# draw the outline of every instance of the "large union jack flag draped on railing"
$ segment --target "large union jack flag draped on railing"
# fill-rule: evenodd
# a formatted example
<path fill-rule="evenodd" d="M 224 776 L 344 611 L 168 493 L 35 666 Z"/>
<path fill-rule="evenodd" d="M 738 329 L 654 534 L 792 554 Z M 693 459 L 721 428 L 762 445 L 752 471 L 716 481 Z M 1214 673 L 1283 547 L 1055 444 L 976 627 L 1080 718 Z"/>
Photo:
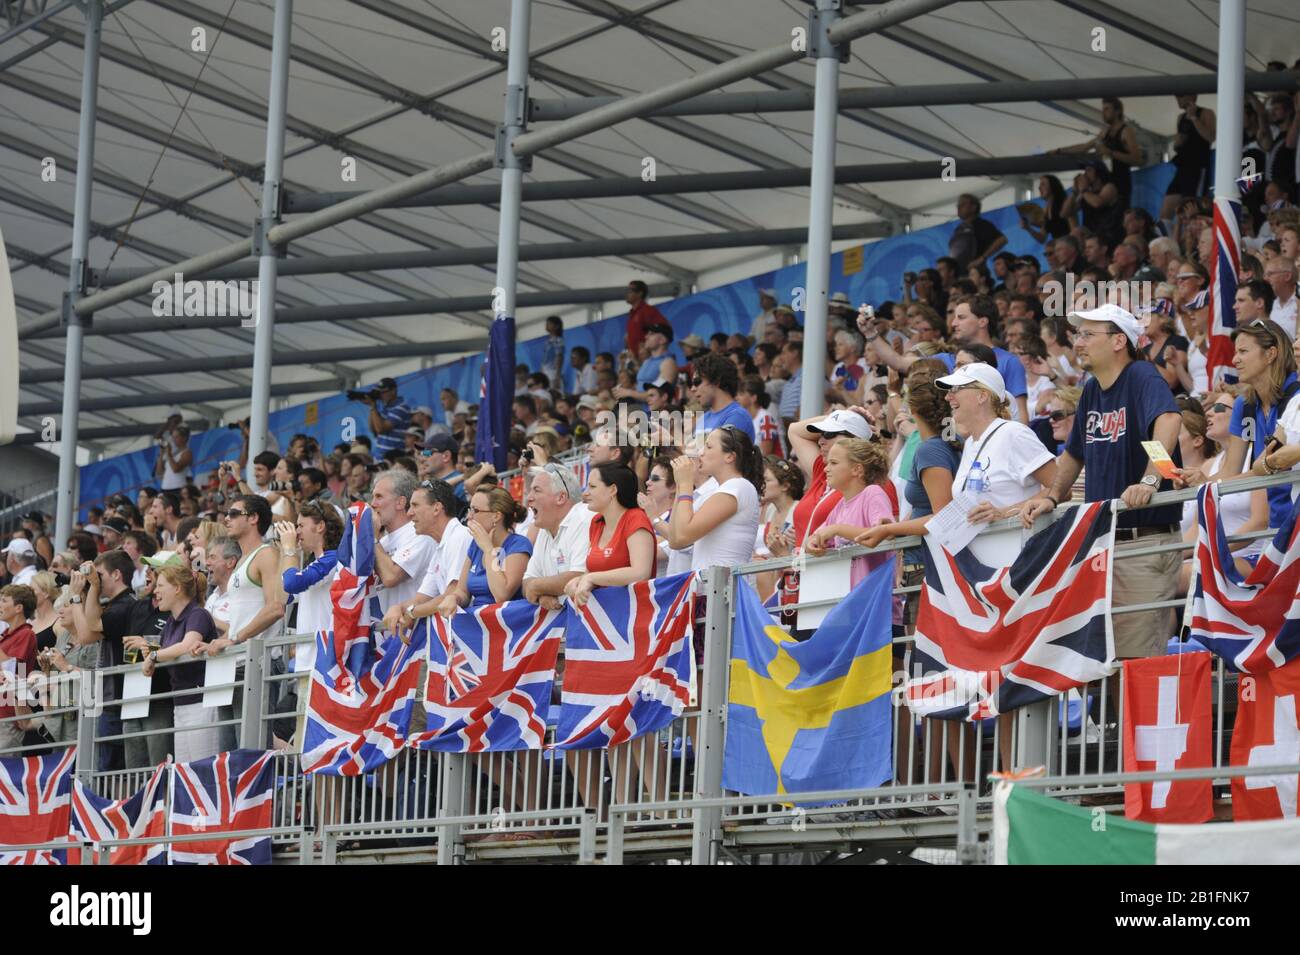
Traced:
<path fill-rule="evenodd" d="M 270 836 L 220 838 L 221 833 L 266 829 L 272 826 L 275 779 L 273 751 L 238 750 L 174 766 L 171 819 L 171 835 L 213 834 L 212 840 L 173 843 L 169 852 L 170 864 L 227 865 L 269 865 L 271 858 Z"/>
<path fill-rule="evenodd" d="M 408 645 L 393 635 L 384 635 L 382 644 L 372 637 L 371 599 L 374 594 L 374 517 L 367 504 L 352 504 L 338 552 L 339 572 L 331 587 L 334 629 L 316 633 L 317 648 L 308 701 L 303 757 L 303 771 L 337 775 L 359 775 L 377 768 L 401 749 L 405 741 L 416 694 L 426 630 L 423 620 L 416 628 Z"/>
<path fill-rule="evenodd" d="M 640 582 L 625 588 L 597 588 L 583 608 L 570 607 L 565 633 L 565 670 L 556 748 L 579 749 L 612 746 L 667 726 L 689 703 L 693 670 L 691 655 L 693 597 L 697 588 L 697 575 L 691 573 Z"/>
<path fill-rule="evenodd" d="M 128 798 L 113 800 L 94 793 L 80 779 L 74 780 L 73 793 L 72 832 L 75 840 L 92 843 L 110 840 L 162 837 L 167 834 L 167 798 L 171 767 L 165 763 L 157 767 L 146 785 Z M 110 851 L 110 865 L 164 865 L 167 861 L 167 844 L 161 841 L 154 844 L 113 847 Z"/>
<path fill-rule="evenodd" d="M 1213 205 L 1213 227 L 1215 250 L 1208 264 L 1210 276 L 1209 295 L 1207 374 L 1211 385 L 1218 381 L 1236 382 L 1236 376 L 1233 364 L 1234 347 L 1230 337 L 1236 326 L 1234 303 L 1238 283 L 1241 255 L 1240 221 L 1241 203 L 1227 198 L 1215 198 Z"/>
<path fill-rule="evenodd" d="M 1190 636 L 1224 659 L 1226 666 L 1240 672 L 1256 673 L 1281 667 L 1300 654 L 1300 550 L 1296 512 L 1279 528 L 1251 573 L 1245 578 L 1236 570 L 1222 522 L 1219 484 L 1208 484 L 1199 491 L 1198 536 L 1194 553 L 1195 584 L 1190 593 L 1191 613 Z"/>
<path fill-rule="evenodd" d="M 60 849 L 19 850 L 5 851 L 4 846 L 60 842 L 67 840 L 70 828 L 72 783 L 75 748 L 70 747 L 65 750 L 36 756 L 0 758 L 0 865 L 36 864 L 65 864 L 66 852 Z"/>
<path fill-rule="evenodd" d="M 925 553 L 926 575 L 920 602 L 912 666 L 918 676 L 905 685 L 908 707 L 920 715 L 949 719 L 982 719 L 1060 694 L 1113 672 L 1114 647 L 1109 617 L 1114 523 L 1111 501 L 1070 507 L 1058 520 L 1032 537 L 1010 567 L 995 570 L 985 567 L 966 549 L 954 556 L 928 538 Z"/>
<path fill-rule="evenodd" d="M 513 601 L 459 613 L 450 618 L 433 616 L 428 639 L 429 665 L 424 704 L 427 714 L 427 730 L 410 736 L 409 744 L 416 748 L 450 752 L 506 751 L 543 748 L 555 676 L 555 668 L 567 610 L 546 610 L 525 601 Z"/>

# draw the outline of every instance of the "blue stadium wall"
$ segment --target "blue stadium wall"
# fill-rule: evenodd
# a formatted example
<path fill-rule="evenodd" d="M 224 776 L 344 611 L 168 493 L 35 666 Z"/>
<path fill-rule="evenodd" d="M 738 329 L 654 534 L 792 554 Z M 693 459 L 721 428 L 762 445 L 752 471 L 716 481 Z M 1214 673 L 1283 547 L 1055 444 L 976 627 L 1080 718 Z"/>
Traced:
<path fill-rule="evenodd" d="M 853 303 L 900 300 L 902 273 L 928 267 L 946 252 L 956 221 L 880 240 L 833 255 L 831 267 L 831 292 L 845 291 Z M 658 304 L 658 308 L 673 324 L 679 337 L 693 333 L 706 339 L 715 332 L 748 332 L 758 309 L 758 289 L 775 287 L 782 302 L 791 302 L 805 281 L 805 264 L 801 263 Z M 349 418 L 355 434 L 368 434 L 366 406 L 338 394 L 271 413 L 268 423 L 283 449 L 297 432 L 312 435 L 327 450 L 340 442 Z M 118 493 L 154 483 L 153 470 L 158 449 L 148 448 L 88 464 L 80 469 L 80 505 L 83 521 L 85 508 Z M 400 395 L 410 406 L 427 405 L 438 411 L 440 390 L 449 386 L 466 400 L 475 401 L 479 392 L 484 354 L 479 354 L 398 377 Z M 213 470 L 220 461 L 237 457 L 240 449 L 239 431 L 223 428 L 197 433 L 191 438 L 196 475 Z M 566 347 L 585 345 L 594 354 L 603 350 L 617 354 L 624 346 L 625 314 L 565 330 Z M 1134 178 L 1134 203 L 1156 214 L 1174 169 L 1169 163 L 1138 171 Z M 983 213 L 1008 236 L 1007 250 L 1019 255 L 1040 255 L 1042 246 L 1022 229 L 1014 205 Z M 542 363 L 543 337 L 517 344 L 517 361 L 535 369 Z"/>

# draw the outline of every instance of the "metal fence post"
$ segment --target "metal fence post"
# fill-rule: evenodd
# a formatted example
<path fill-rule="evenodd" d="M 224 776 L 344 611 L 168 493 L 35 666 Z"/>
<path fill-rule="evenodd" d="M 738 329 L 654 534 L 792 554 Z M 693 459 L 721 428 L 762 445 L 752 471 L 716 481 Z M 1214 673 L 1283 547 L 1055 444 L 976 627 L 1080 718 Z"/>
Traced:
<path fill-rule="evenodd" d="M 104 705 L 103 694 L 104 677 L 99 670 L 81 670 L 77 677 L 76 741 L 75 773 L 84 785 L 92 781 L 96 765 L 95 734 L 99 710 Z M 88 699 L 86 689 L 86 680 L 93 680 L 93 690 Z"/>
<path fill-rule="evenodd" d="M 1021 707 L 1014 712 L 1015 728 L 1014 749 L 1012 755 L 1014 770 L 1043 765 L 1049 773 L 1053 773 L 1058 763 L 1056 749 L 1052 745 L 1052 721 L 1058 719 L 1058 711 L 1064 696 L 1059 696 Z M 1055 520 L 1053 516 L 1046 515 L 1036 519 L 1032 528 L 1022 530 L 1022 548 L 1034 534 L 1051 524 Z"/>
<path fill-rule="evenodd" d="M 596 852 L 597 830 L 599 820 L 595 808 L 586 808 L 580 818 L 578 864 L 585 865 L 592 865 L 596 863 Z"/>
<path fill-rule="evenodd" d="M 731 635 L 731 597 L 732 579 L 729 567 L 713 567 L 704 573 L 703 591 L 706 601 L 705 635 L 700 693 L 700 721 L 695 758 L 694 793 L 697 798 L 721 797 L 722 764 L 727 700 L 727 673 Z M 718 808 L 695 808 L 694 812 L 692 838 L 692 864 L 713 864 L 716 844 L 720 839 L 722 809 Z"/>
<path fill-rule="evenodd" d="M 263 665 L 267 649 L 264 637 L 258 636 L 248 639 L 244 671 L 242 710 L 240 716 L 240 747 L 248 749 L 265 749 L 265 732 L 262 719 L 264 698 Z"/>
<path fill-rule="evenodd" d="M 977 783 L 965 783 L 958 794 L 958 823 L 957 862 L 961 865 L 979 864 L 980 850 L 976 825 L 976 803 L 978 795 Z"/>
<path fill-rule="evenodd" d="M 437 817 L 462 815 L 464 807 L 464 784 L 466 777 L 466 762 L 468 758 L 465 754 L 448 753 L 441 756 L 441 783 L 439 787 Z M 445 825 L 438 828 L 437 864 L 442 865 L 455 865 L 463 862 L 464 846 L 459 825 Z"/>

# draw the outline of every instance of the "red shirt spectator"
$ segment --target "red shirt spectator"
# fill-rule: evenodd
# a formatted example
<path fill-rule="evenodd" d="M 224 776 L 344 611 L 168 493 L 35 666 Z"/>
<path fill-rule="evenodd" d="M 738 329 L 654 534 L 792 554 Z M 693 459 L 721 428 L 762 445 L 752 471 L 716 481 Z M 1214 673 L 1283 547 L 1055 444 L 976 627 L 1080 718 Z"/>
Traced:
<path fill-rule="evenodd" d="M 826 467 L 824 459 L 819 455 L 813 462 L 811 481 L 803 496 L 795 507 L 792 516 L 796 547 L 801 547 L 806 535 L 822 526 L 831 512 L 842 500 L 841 494 L 827 486 Z"/>
<path fill-rule="evenodd" d="M 635 280 L 628 283 L 626 302 L 631 308 L 626 329 L 626 348 L 636 358 L 646 335 L 645 329 L 656 324 L 670 324 L 660 311 L 645 300 L 649 290 L 645 283 Z"/>
<path fill-rule="evenodd" d="M 628 547 L 628 539 L 635 531 L 647 531 L 653 538 L 653 527 L 646 513 L 640 507 L 626 510 L 620 518 L 607 545 L 602 547 L 599 543 L 605 531 L 606 523 L 603 515 L 595 514 L 590 525 L 590 540 L 591 548 L 588 554 L 587 571 L 593 573 L 629 567 L 632 562 Z"/>
<path fill-rule="evenodd" d="M 11 677 L 22 678 L 38 672 L 36 657 L 36 635 L 31 625 L 24 621 L 21 625 L 11 627 L 0 639 L 0 651 L 6 660 L 17 660 L 17 673 L 10 673 Z M 10 699 L 5 705 L 0 705 L 0 717 L 11 717 L 15 715 L 15 708 L 12 704 L 13 692 L 3 694 Z"/>

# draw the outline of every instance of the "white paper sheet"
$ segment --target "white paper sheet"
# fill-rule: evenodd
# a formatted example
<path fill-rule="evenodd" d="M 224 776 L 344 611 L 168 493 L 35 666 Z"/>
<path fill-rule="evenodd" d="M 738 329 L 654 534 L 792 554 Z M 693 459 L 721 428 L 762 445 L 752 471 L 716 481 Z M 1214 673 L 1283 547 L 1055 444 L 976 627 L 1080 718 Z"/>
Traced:
<path fill-rule="evenodd" d="M 956 553 L 967 547 L 985 525 L 972 523 L 968 519 L 967 515 L 979 502 L 974 495 L 964 492 L 960 492 L 953 497 L 950 503 L 932 516 L 926 526 L 927 534 L 934 543 L 942 545 L 951 553 Z"/>
<path fill-rule="evenodd" d="M 850 589 L 852 561 L 842 560 L 838 561 L 807 565 L 800 573 L 799 599 L 800 603 L 821 600 L 832 601 L 822 606 L 805 608 L 797 611 L 796 627 L 800 630 L 816 629 Z"/>
<path fill-rule="evenodd" d="M 206 663 L 204 679 L 204 687 L 234 682 L 238 665 L 243 656 L 227 652 L 215 657 L 209 657 Z M 203 698 L 203 707 L 212 708 L 231 705 L 233 701 L 233 686 L 222 689 L 205 690 Z"/>
<path fill-rule="evenodd" d="M 124 674 L 122 697 L 121 719 L 143 719 L 148 715 L 150 707 L 150 701 L 148 697 L 152 689 L 152 677 L 147 677 L 137 668 Z"/>

